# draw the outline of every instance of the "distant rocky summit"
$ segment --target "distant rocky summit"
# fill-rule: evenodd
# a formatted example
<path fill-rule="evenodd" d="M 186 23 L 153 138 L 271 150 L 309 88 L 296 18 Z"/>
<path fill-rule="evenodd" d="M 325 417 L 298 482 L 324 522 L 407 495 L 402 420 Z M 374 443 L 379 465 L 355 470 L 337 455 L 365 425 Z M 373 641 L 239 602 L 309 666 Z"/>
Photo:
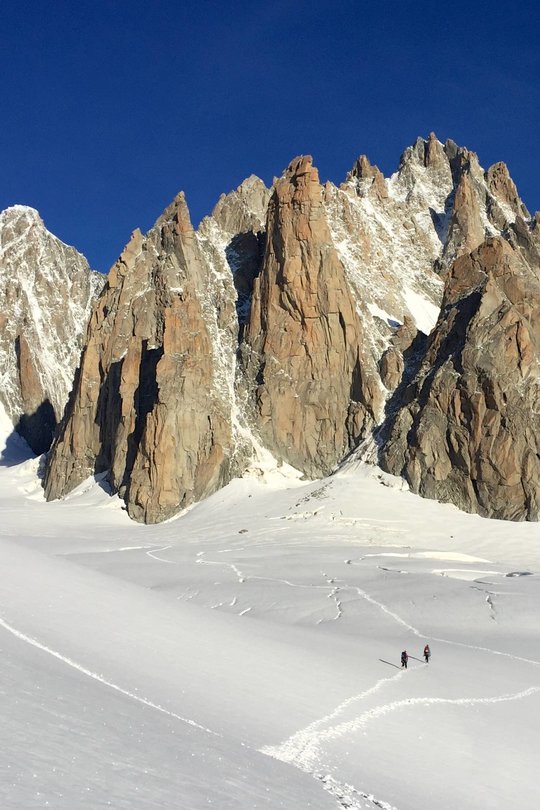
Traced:
<path fill-rule="evenodd" d="M 99 284 L 81 259 L 84 311 L 78 314 L 78 332 L 66 316 L 53 325 L 48 346 L 74 346 L 69 365 L 64 359 L 47 362 L 50 369 L 61 363 L 65 387 L 34 396 L 38 379 L 22 328 L 9 331 L 14 361 L 9 400 L 12 414 L 36 411 L 45 399 L 52 401 L 57 419 L 72 388 L 48 461 L 44 490 L 48 498 L 62 497 L 95 472 L 105 472 L 133 518 L 147 523 L 165 520 L 243 473 L 262 449 L 311 477 L 330 474 L 352 453 L 406 478 L 413 491 L 486 516 L 515 520 L 538 519 L 540 476 L 538 397 L 540 274 L 540 216 L 530 217 L 504 164 L 498 163 L 484 172 L 475 153 L 432 135 L 405 149 L 396 172 L 388 178 L 362 154 L 340 186 L 321 182 L 310 156 L 295 157 L 270 189 L 253 174 L 231 193 L 222 195 L 211 215 L 194 231 L 183 195 L 179 195 L 145 236 L 137 230 L 111 272 L 90 316 L 90 303 Z M 70 302 L 74 285 L 60 278 L 55 285 Z M 33 303 L 28 296 L 21 308 L 21 324 L 31 318 Z M 26 264 L 18 259 L 18 273 L 31 280 Z M 30 231 L 17 243 L 24 252 L 30 242 Z M 0 348 L 9 330 L 0 323 Z M 80 359 L 81 327 L 87 327 Z"/>
<path fill-rule="evenodd" d="M 91 271 L 85 258 L 73 248 L 64 244 L 47 230 L 37 211 L 25 206 L 17 205 L 0 212 L 0 401 L 17 431 L 37 454 L 46 451 L 50 446 L 57 423 L 61 418 L 79 360 L 85 330 L 93 302 L 105 282 L 103 275 Z"/>

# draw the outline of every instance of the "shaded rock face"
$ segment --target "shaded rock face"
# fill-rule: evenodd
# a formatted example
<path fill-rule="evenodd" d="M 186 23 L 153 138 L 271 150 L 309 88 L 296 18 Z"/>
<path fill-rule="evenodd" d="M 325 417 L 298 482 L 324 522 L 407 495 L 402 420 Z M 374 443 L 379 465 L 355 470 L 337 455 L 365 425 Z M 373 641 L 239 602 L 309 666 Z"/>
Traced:
<path fill-rule="evenodd" d="M 489 517 L 513 520 L 538 519 L 540 502 L 540 374 L 538 361 L 540 348 L 540 267 L 535 262 L 534 235 L 529 231 L 529 243 L 520 248 L 499 237 L 489 238 L 471 253 L 457 258 L 447 279 L 440 318 L 432 335 L 420 370 L 407 392 L 404 405 L 393 418 L 387 439 L 379 454 L 384 470 L 405 476 L 414 491 L 428 497 L 451 502 L 462 509 Z"/>
<path fill-rule="evenodd" d="M 230 407 L 220 394 L 216 372 L 216 347 L 206 315 L 207 303 L 206 266 L 182 195 L 178 196 L 145 237 L 137 230 L 110 274 L 106 286 L 93 311 L 88 330 L 81 365 L 61 429 L 53 446 L 45 481 L 47 499 L 64 496 L 91 474 L 108 470 L 111 487 L 124 498 L 131 518 L 149 523 L 167 519 L 190 503 L 208 495 L 227 482 L 233 473 Z"/>
<path fill-rule="evenodd" d="M 396 391 L 402 380 L 405 369 L 406 361 L 408 355 L 413 347 L 419 342 L 419 338 L 422 334 L 416 328 L 412 319 L 406 316 L 403 324 L 399 327 L 391 338 L 389 347 L 382 356 L 379 363 L 379 371 L 383 384 L 388 391 Z"/>
<path fill-rule="evenodd" d="M 249 314 L 254 281 L 261 269 L 265 246 L 266 215 L 271 192 L 259 178 L 253 175 L 248 178 L 234 191 L 221 196 L 211 215 L 203 220 L 198 231 L 198 237 L 210 268 L 224 264 L 221 257 L 225 257 L 226 265 L 232 281 L 232 291 L 235 296 L 238 321 L 241 335 Z"/>
<path fill-rule="evenodd" d="M 91 271 L 85 258 L 73 248 L 64 244 L 47 230 L 37 211 L 25 206 L 13 206 L 0 213 L 0 399 L 15 428 L 25 439 L 35 453 L 42 453 L 49 449 L 57 422 L 61 419 L 82 349 L 84 334 L 93 301 L 105 282 L 103 275 Z"/>
<path fill-rule="evenodd" d="M 279 457 L 311 476 L 328 473 L 366 432 L 373 422 L 378 390 L 373 360 L 364 353 L 362 327 L 344 269 L 333 245 L 323 202 L 323 189 L 310 157 L 299 157 L 290 164 L 283 177 L 276 181 L 268 210 L 266 251 L 260 276 L 255 281 L 250 317 L 246 328 L 243 352 L 247 377 L 254 387 L 256 422 L 265 445 Z"/>

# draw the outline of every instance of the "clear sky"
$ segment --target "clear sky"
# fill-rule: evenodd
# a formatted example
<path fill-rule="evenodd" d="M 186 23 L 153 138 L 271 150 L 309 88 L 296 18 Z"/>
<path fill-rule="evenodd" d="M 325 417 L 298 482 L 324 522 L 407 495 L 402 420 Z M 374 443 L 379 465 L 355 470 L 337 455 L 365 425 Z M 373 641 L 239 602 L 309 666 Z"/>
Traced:
<path fill-rule="evenodd" d="M 17 202 L 37 207 L 50 230 L 85 254 L 93 267 L 105 271 L 113 263 L 135 226 L 147 230 L 178 191 L 185 190 L 194 223 L 211 210 L 221 192 L 234 188 L 251 172 L 270 183 L 296 154 L 312 153 L 323 180 L 341 181 L 357 156 L 364 151 L 387 175 L 396 168 L 401 151 L 418 137 L 434 130 L 442 141 L 449 137 L 477 152 L 484 167 L 504 159 L 529 209 L 540 209 L 540 168 L 538 138 L 540 119 L 540 2 L 414 2 L 330 0 L 227 0 L 143 0 L 3 0 L 0 10 L 0 209 Z"/>

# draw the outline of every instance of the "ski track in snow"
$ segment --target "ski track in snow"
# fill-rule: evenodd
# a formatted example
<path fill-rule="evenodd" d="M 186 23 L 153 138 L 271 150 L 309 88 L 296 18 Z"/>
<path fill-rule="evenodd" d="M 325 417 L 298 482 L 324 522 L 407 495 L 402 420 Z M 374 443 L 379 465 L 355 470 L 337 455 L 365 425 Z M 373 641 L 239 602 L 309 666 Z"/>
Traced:
<path fill-rule="evenodd" d="M 343 701 L 330 713 L 316 720 L 278 745 L 263 746 L 259 752 L 300 769 L 320 781 L 324 789 L 336 799 L 339 807 L 351 810 L 366 810 L 369 806 L 386 810 L 399 810 L 396 807 L 349 784 L 340 783 L 331 776 L 320 771 L 323 765 L 321 749 L 325 742 L 356 732 L 372 722 L 392 712 L 414 707 L 446 704 L 459 706 L 489 705 L 524 699 L 540 692 L 540 686 L 533 686 L 519 692 L 491 697 L 461 698 L 420 697 L 397 700 L 374 707 L 353 718 L 331 725 L 334 721 L 351 706 L 369 697 L 405 675 L 405 669 L 392 676 L 381 679 L 368 689 Z M 239 583 L 254 580 L 274 582 L 294 588 L 328 591 L 327 597 L 336 603 L 336 615 L 328 619 L 319 619 L 316 624 L 339 620 L 343 615 L 343 606 L 339 596 L 340 592 L 353 591 L 362 599 L 376 607 L 393 621 L 418 638 L 427 640 L 428 636 L 360 587 L 346 584 L 336 588 L 333 579 L 327 579 L 327 584 L 296 583 L 286 579 L 255 575 L 247 576 L 233 563 L 200 559 L 206 552 L 198 552 L 195 562 L 202 565 L 215 565 L 230 569 Z M 113 683 L 15 629 L 0 618 L 0 625 L 18 638 L 53 656 L 86 675 L 140 703 L 214 736 L 222 737 L 222 735 L 168 710 Z M 540 666 L 540 662 L 482 646 L 431 636 L 432 641 L 505 657 L 535 666 Z M 175 565 L 179 562 L 159 557 L 159 553 L 173 547 L 169 545 L 152 551 L 145 551 L 146 555 L 160 562 Z M 221 602 L 211 607 L 234 607 L 238 601 L 236 595 L 231 602 Z M 249 606 L 237 615 L 243 616 L 253 609 Z"/>
<path fill-rule="evenodd" d="M 267 747 L 261 751 L 280 760 L 296 765 L 305 771 L 312 772 L 313 767 L 320 762 L 320 748 L 326 741 L 335 739 L 362 729 L 371 721 L 397 710 L 419 706 L 444 704 L 459 706 L 467 706 L 487 704 L 494 704 L 523 699 L 540 692 L 540 686 L 533 686 L 519 692 L 492 697 L 462 698 L 423 697 L 402 699 L 375 707 L 348 721 L 320 730 L 307 731 L 309 728 L 296 734 L 284 743 L 276 747 Z M 322 718 L 318 723 L 324 722 L 327 718 Z"/>
<path fill-rule="evenodd" d="M 108 680 L 101 675 L 88 669 L 75 661 L 20 631 L 0 617 L 0 627 L 21 641 L 47 654 L 95 681 L 135 701 L 140 704 L 206 733 L 223 739 L 223 735 L 199 724 L 195 721 L 184 717 L 148 699 L 134 693 Z M 370 803 L 363 808 L 371 806 L 378 807 L 384 810 L 398 810 L 385 803 L 377 801 L 371 796 L 358 791 L 350 785 L 342 785 L 328 775 L 311 774 L 320 780 L 325 790 L 331 794 L 337 801 L 340 808 L 348 808 L 348 810 L 362 810 L 362 806 L 358 802 L 354 796 L 361 797 Z M 240 741 L 240 745 L 247 747 L 245 743 Z M 266 755 L 266 750 L 258 752 Z"/>
<path fill-rule="evenodd" d="M 217 561 L 212 561 L 197 559 L 196 562 L 197 564 L 206 565 L 213 565 L 225 567 L 231 569 L 234 573 L 239 583 L 242 583 L 246 580 L 243 574 L 235 564 Z"/>
<path fill-rule="evenodd" d="M 171 548 L 171 544 L 161 548 L 156 549 L 156 551 L 145 551 L 146 555 L 157 561 L 169 564 L 174 564 L 172 565 L 178 564 L 174 561 L 168 560 L 157 555 L 159 554 L 157 553 L 165 551 Z"/>
<path fill-rule="evenodd" d="M 297 767 L 322 781 L 325 787 L 338 801 L 339 807 L 362 810 L 360 798 L 383 810 L 397 810 L 397 808 L 350 785 L 342 785 L 330 776 L 322 777 L 316 769 L 323 766 L 321 748 L 325 742 L 353 733 L 365 727 L 368 723 L 393 711 L 420 706 L 442 704 L 460 706 L 489 705 L 523 699 L 540 692 L 540 686 L 533 686 L 519 692 L 492 697 L 460 698 L 420 697 L 399 700 L 377 706 L 350 720 L 327 726 L 351 705 L 372 695 L 388 684 L 404 676 L 406 670 L 402 670 L 395 675 L 381 680 L 365 691 L 349 698 L 340 704 L 329 714 L 315 721 L 277 746 L 266 746 L 260 749 L 262 753 Z M 374 598 L 357 586 L 346 586 L 340 590 L 354 590 L 359 596 L 375 606 L 417 637 L 424 639 L 428 637 L 385 605 Z M 432 637 L 433 641 L 467 648 L 495 655 L 499 655 L 540 667 L 540 662 L 488 648 L 440 638 Z"/>
<path fill-rule="evenodd" d="M 328 590 L 332 592 L 328 595 L 335 599 L 338 610 L 338 615 L 329 620 L 319 620 L 317 624 L 335 620 L 343 615 L 343 606 L 341 601 L 336 598 L 338 590 L 342 592 L 353 591 L 357 593 L 360 598 L 375 606 L 408 631 L 417 637 L 423 639 L 429 639 L 441 643 L 458 646 L 508 658 L 536 666 L 540 666 L 540 662 L 535 660 L 496 650 L 490 648 L 442 638 L 430 635 L 423 632 L 409 623 L 386 605 L 380 602 L 358 586 L 345 584 L 338 589 L 334 588 L 332 584 L 295 583 L 286 579 L 255 575 L 245 576 L 235 564 L 218 561 L 204 560 L 198 558 L 195 563 L 205 565 L 215 565 L 230 568 L 235 574 L 239 583 L 255 580 L 279 583 L 295 588 L 315 590 Z M 174 561 L 158 558 L 155 553 L 146 551 L 146 554 L 162 562 L 173 564 L 178 564 Z M 157 551 L 163 551 L 173 546 L 167 546 Z M 248 611 L 243 611 L 237 615 L 243 615 Z M 206 552 L 198 552 L 198 557 Z"/>
<path fill-rule="evenodd" d="M 179 715 L 148 699 L 134 693 L 108 680 L 101 675 L 88 669 L 70 658 L 48 647 L 37 640 L 21 632 L 0 617 L 0 626 L 16 638 L 43 652 L 44 652 L 86 676 L 119 693 L 143 705 L 213 736 L 223 738 L 223 735 L 197 723 L 193 720 Z"/>
<path fill-rule="evenodd" d="M 328 774 L 313 774 L 322 784 L 325 790 L 337 799 L 340 808 L 344 808 L 348 810 L 364 810 L 375 807 L 384 810 L 398 810 L 397 807 L 379 799 L 375 798 L 373 794 L 368 794 L 355 788 L 351 785 L 346 783 L 341 784 Z M 360 805 L 361 799 L 365 801 Z"/>

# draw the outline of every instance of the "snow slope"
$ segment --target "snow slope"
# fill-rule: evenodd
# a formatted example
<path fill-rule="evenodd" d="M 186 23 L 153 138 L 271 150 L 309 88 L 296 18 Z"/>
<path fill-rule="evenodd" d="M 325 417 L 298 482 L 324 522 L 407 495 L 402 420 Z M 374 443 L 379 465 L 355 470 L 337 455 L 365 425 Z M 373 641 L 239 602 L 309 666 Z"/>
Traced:
<path fill-rule="evenodd" d="M 256 808 L 376 808 L 459 810 L 537 807 L 538 713 L 540 708 L 539 525 L 488 521 L 404 492 L 400 481 L 357 463 L 333 478 L 305 484 L 285 470 L 248 475 L 160 527 L 131 524 L 118 499 L 110 499 L 95 481 L 88 481 L 63 502 L 44 504 L 37 477 L 38 460 L 33 459 L 0 469 L 0 693 L 2 700 L 0 802 L 1 808 L 226 808 L 245 810 Z M 412 656 L 407 672 L 398 667 L 402 648 Z M 428 639 L 434 656 L 427 666 L 420 655 Z"/>

